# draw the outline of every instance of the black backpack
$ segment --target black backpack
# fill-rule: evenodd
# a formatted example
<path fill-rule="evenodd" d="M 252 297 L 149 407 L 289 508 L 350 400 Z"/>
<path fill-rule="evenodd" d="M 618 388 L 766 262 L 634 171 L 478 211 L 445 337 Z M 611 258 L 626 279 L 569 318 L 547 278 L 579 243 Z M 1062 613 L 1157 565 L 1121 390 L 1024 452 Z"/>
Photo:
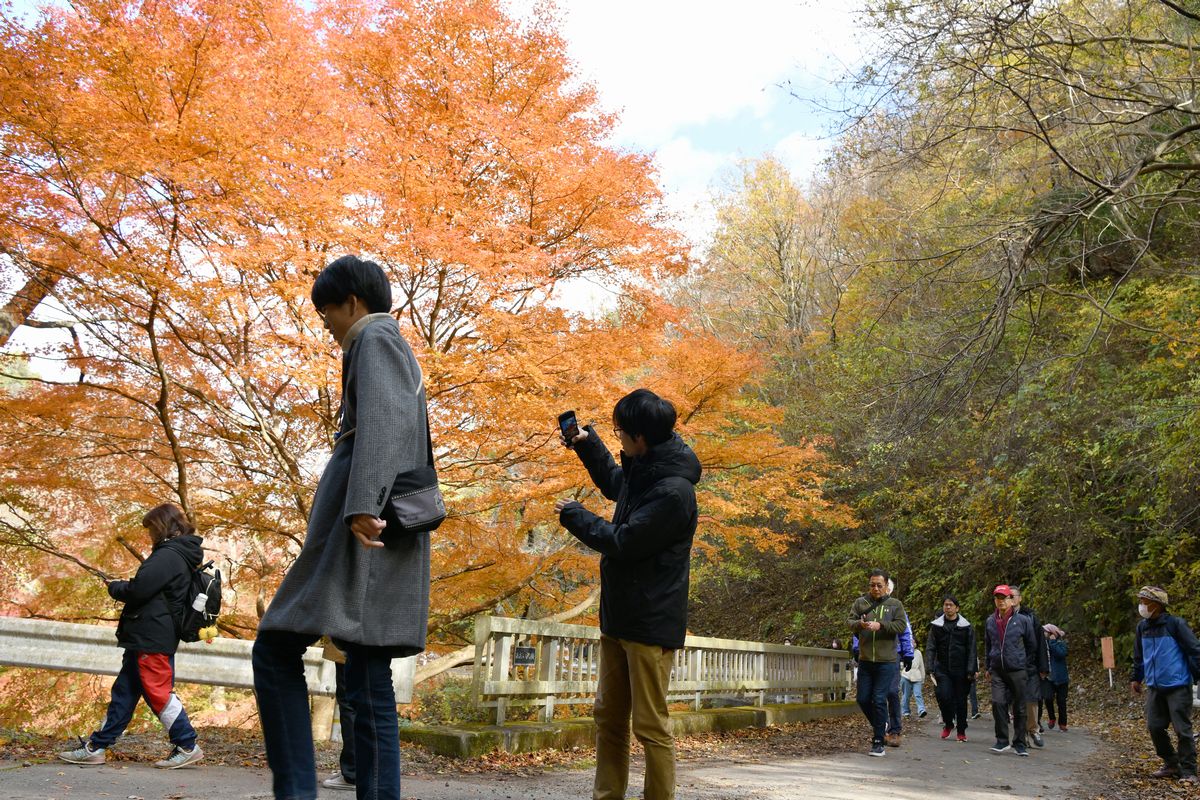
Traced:
<path fill-rule="evenodd" d="M 201 630 L 215 625 L 221 608 L 221 572 L 212 568 L 214 563 L 210 561 L 196 568 L 189 568 L 190 580 L 185 596 L 185 604 L 179 634 L 182 642 L 199 642 Z M 206 595 L 206 600 L 199 601 L 200 609 L 196 608 L 200 595 Z"/>

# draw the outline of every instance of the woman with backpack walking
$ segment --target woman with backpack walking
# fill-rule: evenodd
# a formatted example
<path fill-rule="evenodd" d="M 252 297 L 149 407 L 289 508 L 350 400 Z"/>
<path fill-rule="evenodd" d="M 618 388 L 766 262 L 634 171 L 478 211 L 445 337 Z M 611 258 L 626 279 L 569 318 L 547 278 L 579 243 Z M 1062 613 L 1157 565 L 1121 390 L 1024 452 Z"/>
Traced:
<path fill-rule="evenodd" d="M 180 627 L 192 572 L 200 566 L 203 557 L 202 540 L 179 507 L 169 503 L 152 508 L 141 520 L 153 548 L 132 579 L 107 581 L 108 594 L 124 605 L 116 631 L 118 642 L 125 651 L 122 666 L 112 687 L 111 698 L 102 726 L 76 749 L 57 754 L 60 761 L 87 766 L 104 764 L 107 750 L 122 734 L 131 720 L 139 699 L 143 696 L 164 727 L 173 746 L 171 753 L 153 766 L 169 770 L 194 764 L 204 756 L 179 697 L 174 692 L 174 655 L 180 640 Z"/>

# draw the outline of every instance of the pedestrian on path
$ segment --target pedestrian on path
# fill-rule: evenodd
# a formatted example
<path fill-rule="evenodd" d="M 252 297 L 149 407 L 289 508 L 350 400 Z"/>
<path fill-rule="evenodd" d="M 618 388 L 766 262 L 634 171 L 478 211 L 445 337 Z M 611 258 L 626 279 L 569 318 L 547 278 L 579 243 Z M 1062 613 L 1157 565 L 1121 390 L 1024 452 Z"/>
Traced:
<path fill-rule="evenodd" d="M 1018 756 L 1028 756 L 1025 695 L 1027 655 L 1036 648 L 1036 637 L 1029 616 L 1014 613 L 1013 593 L 1008 585 L 1002 584 L 994 588 L 993 597 L 996 611 L 985 622 L 986 675 L 990 674 L 994 725 L 997 743 L 990 749 L 998 754 L 1013 750 Z M 1009 736 L 1010 711 L 1013 716 L 1013 737 Z"/>
<path fill-rule="evenodd" d="M 326 638 L 323 647 L 323 658 L 334 663 L 335 675 L 335 695 L 339 716 L 339 726 L 342 744 L 339 755 L 339 771 L 322 781 L 323 786 L 330 789 L 342 791 L 355 791 L 355 782 L 356 770 L 354 752 L 354 708 L 346 696 L 345 667 L 345 654 Z"/>
<path fill-rule="evenodd" d="M 304 652 L 325 635 L 345 654 L 345 697 L 353 707 L 357 795 L 378 800 L 401 800 L 401 774 L 398 719 L 390 661 L 423 652 L 426 640 L 430 578 L 430 534 L 390 526 L 382 520 L 398 476 L 431 467 L 432 451 L 421 368 L 390 312 L 392 296 L 386 273 L 377 263 L 346 255 L 327 265 L 315 278 L 309 297 L 342 354 L 342 390 L 340 422 L 332 453 L 322 473 L 311 506 L 304 544 L 261 620 L 252 651 L 255 695 L 276 799 L 315 800 L 318 791 L 308 694 L 303 667 Z"/>
<path fill-rule="evenodd" d="M 888 574 L 879 568 L 870 572 L 867 593 L 855 600 L 851 607 L 848 622 L 859 641 L 859 663 L 857 693 L 857 703 L 871 725 L 872 733 L 870 755 L 880 757 L 885 755 L 884 749 L 888 715 L 887 695 L 898 673 L 898 658 L 896 640 L 908 626 L 903 605 L 888 594 Z"/>
<path fill-rule="evenodd" d="M 929 670 L 935 682 L 937 699 L 943 722 L 942 739 L 947 739 L 953 730 L 957 730 L 957 741 L 966 743 L 968 692 L 974 684 L 978 668 L 974 627 L 961 615 L 958 601 L 953 595 L 947 595 L 943 601 L 943 614 L 931 622 L 926 648 L 929 658 Z"/>
<path fill-rule="evenodd" d="M 896 639 L 897 656 L 899 667 L 894 676 L 887 695 L 887 711 L 888 721 L 885 737 L 885 745 L 892 747 L 901 747 L 903 728 L 901 714 L 901 671 L 911 669 L 915 651 L 914 639 L 910 621 L 906 612 L 904 616 L 905 629 Z M 889 578 L 887 586 L 887 594 L 895 597 L 895 582 Z"/>
<path fill-rule="evenodd" d="M 202 540 L 180 507 L 169 503 L 153 507 L 141 520 L 152 546 L 150 555 L 143 562 L 132 579 L 107 581 L 108 594 L 124 604 L 116 631 L 117 643 L 125 650 L 121 668 L 111 688 L 111 697 L 103 724 L 75 749 L 57 754 L 61 761 L 88 766 L 104 764 L 107 749 L 119 739 L 132 719 L 139 700 L 143 697 L 163 726 L 173 747 L 170 755 L 155 763 L 157 768 L 172 769 L 196 764 L 204 756 L 180 698 L 173 692 L 174 664 L 192 571 L 200 566 L 203 558 Z"/>
<path fill-rule="evenodd" d="M 923 685 L 926 675 L 925 664 L 921 649 L 915 649 L 913 658 L 909 663 L 909 667 L 901 671 L 902 687 L 901 707 L 905 718 L 910 718 L 911 701 L 915 698 L 918 719 L 928 716 L 923 695 Z"/>
<path fill-rule="evenodd" d="M 1143 586 L 1138 593 L 1140 619 L 1135 632 L 1133 666 L 1130 686 L 1134 693 L 1145 693 L 1145 714 L 1147 727 L 1157 753 L 1164 765 L 1151 775 L 1155 778 L 1176 778 L 1185 783 L 1197 783 L 1197 763 L 1192 721 L 1192 684 L 1200 674 L 1200 643 L 1184 620 L 1167 612 L 1168 594 L 1159 587 Z M 1169 726 L 1174 728 L 1178 742 L 1177 750 L 1172 744 L 1168 730 Z"/>
<path fill-rule="evenodd" d="M 698 522 L 695 488 L 703 471 L 697 456 L 674 430 L 677 412 L 671 403 L 647 389 L 638 389 L 617 401 L 612 414 L 613 432 L 621 444 L 621 463 L 619 467 L 591 425 L 562 442 L 574 450 L 602 495 L 617 502 L 611 523 L 572 499 L 555 503 L 562 526 L 585 545 L 600 554 L 600 665 L 593 717 L 598 731 L 593 800 L 618 800 L 625 797 L 629 778 L 630 729 L 645 749 L 644 799 L 669 800 L 675 796 L 675 755 L 667 705 L 667 690 L 675 651 L 683 646 L 686 634 L 691 546 Z"/>
<path fill-rule="evenodd" d="M 1029 618 L 1035 632 L 1035 645 L 1033 650 L 1027 654 L 1025 706 L 1026 728 L 1029 740 L 1038 747 L 1045 747 L 1038 715 L 1042 693 L 1043 682 L 1049 677 L 1049 659 L 1047 646 L 1040 620 L 1032 608 L 1023 604 L 1022 589 L 1016 585 L 1009 585 L 1013 595 L 1014 612 Z"/>
<path fill-rule="evenodd" d="M 1050 660 L 1050 672 L 1048 680 L 1049 689 L 1044 699 L 1048 717 L 1048 728 L 1053 729 L 1057 726 L 1060 732 L 1068 732 L 1068 717 L 1067 706 L 1069 694 L 1069 675 L 1067 665 L 1068 646 L 1065 632 L 1053 624 L 1047 624 L 1043 626 L 1046 637 Z"/>

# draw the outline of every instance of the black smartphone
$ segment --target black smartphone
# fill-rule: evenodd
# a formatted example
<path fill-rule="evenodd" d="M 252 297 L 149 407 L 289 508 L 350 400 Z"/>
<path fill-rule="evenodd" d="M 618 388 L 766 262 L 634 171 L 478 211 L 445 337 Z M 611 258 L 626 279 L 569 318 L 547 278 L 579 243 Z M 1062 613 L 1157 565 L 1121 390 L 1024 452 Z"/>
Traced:
<path fill-rule="evenodd" d="M 561 434 L 563 438 L 565 446 L 569 448 L 573 447 L 573 440 L 580 432 L 575 412 L 574 410 L 564 412 L 558 416 L 558 422 Z"/>

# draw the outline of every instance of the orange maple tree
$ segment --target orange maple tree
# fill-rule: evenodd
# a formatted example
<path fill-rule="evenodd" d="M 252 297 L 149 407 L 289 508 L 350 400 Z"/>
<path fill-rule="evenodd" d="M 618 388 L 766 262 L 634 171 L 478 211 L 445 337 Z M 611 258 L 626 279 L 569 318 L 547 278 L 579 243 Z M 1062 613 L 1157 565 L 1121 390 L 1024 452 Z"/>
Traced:
<path fill-rule="evenodd" d="M 823 461 L 812 445 L 784 445 L 776 430 L 780 414 L 757 399 L 758 358 L 699 331 L 660 289 L 688 269 L 685 244 L 664 219 L 650 159 L 609 143 L 613 118 L 599 109 L 594 89 L 577 81 L 551 15 L 516 23 L 492 0 L 237 3 L 230 0 L 78 0 L 67 10 L 48 8 L 30 28 L 4 18 L 0 61 L 0 249 L 10 293 L 33 284 L 56 304 L 66 328 L 36 353 L 62 365 L 25 373 L 6 362 L 0 408 L 0 591 L 4 612 L 64 619 L 111 619 L 116 615 L 99 581 L 79 581 L 86 572 L 129 573 L 145 544 L 137 521 L 152 503 L 178 501 L 196 519 L 228 582 L 227 634 L 252 637 L 257 617 L 301 545 L 310 498 L 335 430 L 339 360 L 306 296 L 316 270 L 343 252 L 361 252 L 385 265 L 396 292 L 395 313 L 426 371 L 436 449 L 452 516 L 435 535 L 431 635 L 435 645 L 464 644 L 474 615 L 485 612 L 549 614 L 577 603 L 596 584 L 596 560 L 558 528 L 553 500 L 571 492 L 603 512 L 573 456 L 557 444 L 554 416 L 571 407 L 605 436 L 614 400 L 637 385 L 650 386 L 678 403 L 681 433 L 693 442 L 709 473 L 701 488 L 701 546 L 715 557 L 732 546 L 779 546 L 768 518 L 852 525 L 848 512 L 821 497 Z M 619 301 L 606 313 L 571 311 L 563 296 L 581 278 L 609 288 Z"/>

